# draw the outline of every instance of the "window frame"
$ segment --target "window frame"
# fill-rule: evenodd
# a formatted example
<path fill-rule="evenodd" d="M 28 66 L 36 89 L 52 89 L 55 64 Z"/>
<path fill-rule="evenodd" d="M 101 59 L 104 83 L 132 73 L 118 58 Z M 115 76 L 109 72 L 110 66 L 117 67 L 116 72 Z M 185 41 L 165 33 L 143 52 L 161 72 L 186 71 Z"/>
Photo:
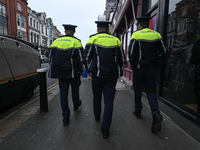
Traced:
<path fill-rule="evenodd" d="M 21 3 L 19 2 L 17 2 L 17 10 L 21 12 L 23 12 L 23 7 Z"/>
<path fill-rule="evenodd" d="M 1 30 L 0 28 L 0 34 L 4 34 L 7 35 L 8 34 L 7 19 L 6 8 L 6 4 L 5 4 L 1 2 L 0 3 L 0 9 L 1 7 L 0 12 L 0 26 Z"/>

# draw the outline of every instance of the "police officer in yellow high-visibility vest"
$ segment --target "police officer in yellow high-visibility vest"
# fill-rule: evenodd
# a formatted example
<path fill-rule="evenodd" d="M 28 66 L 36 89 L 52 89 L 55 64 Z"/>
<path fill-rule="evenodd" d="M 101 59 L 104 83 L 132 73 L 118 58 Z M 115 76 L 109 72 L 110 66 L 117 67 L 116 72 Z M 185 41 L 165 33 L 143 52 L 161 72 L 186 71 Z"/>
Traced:
<path fill-rule="evenodd" d="M 156 88 L 156 76 L 158 71 L 158 67 L 161 56 L 165 54 L 166 50 L 164 45 L 162 39 L 161 35 L 157 32 L 148 28 L 149 24 L 150 17 L 139 17 L 141 18 L 137 18 L 138 23 L 137 24 L 139 29 L 140 30 L 133 33 L 130 41 L 128 53 L 132 68 L 133 72 L 133 82 L 134 92 L 135 106 L 133 112 L 134 115 L 139 119 L 141 119 L 142 104 L 141 100 L 141 96 L 143 88 L 144 87 L 145 87 L 145 91 L 149 102 L 152 114 L 153 120 L 151 131 L 154 133 L 160 131 L 161 127 L 162 116 L 161 115 L 158 106 Z"/>
<path fill-rule="evenodd" d="M 77 26 L 69 24 L 64 24 L 65 31 L 66 35 L 62 36 L 54 41 L 51 46 L 50 55 L 49 77 L 52 78 L 58 78 L 59 82 L 60 96 L 63 120 L 63 125 L 66 126 L 69 124 L 70 110 L 68 106 L 68 95 L 69 85 L 71 84 L 72 93 L 72 97 L 74 108 L 74 110 L 77 110 L 78 108 L 82 103 L 82 102 L 79 98 L 79 87 L 81 83 L 80 78 L 80 76 L 83 70 L 82 63 L 82 59 L 83 47 L 81 41 L 75 37 L 74 38 L 75 29 Z"/>
<path fill-rule="evenodd" d="M 123 69 L 126 61 L 120 40 L 116 37 L 108 33 L 109 31 L 109 24 L 112 22 L 104 21 L 96 21 L 98 33 L 90 36 L 89 40 L 87 41 L 86 46 L 84 52 L 84 61 L 86 65 L 87 70 L 92 77 L 93 100 L 93 106 L 95 119 L 96 123 L 100 121 L 101 109 L 102 91 L 104 96 L 104 105 L 105 103 L 103 119 L 101 127 L 103 134 L 103 138 L 109 138 L 109 131 L 111 123 L 113 110 L 113 105 L 116 89 L 117 78 L 121 77 L 123 74 Z"/>

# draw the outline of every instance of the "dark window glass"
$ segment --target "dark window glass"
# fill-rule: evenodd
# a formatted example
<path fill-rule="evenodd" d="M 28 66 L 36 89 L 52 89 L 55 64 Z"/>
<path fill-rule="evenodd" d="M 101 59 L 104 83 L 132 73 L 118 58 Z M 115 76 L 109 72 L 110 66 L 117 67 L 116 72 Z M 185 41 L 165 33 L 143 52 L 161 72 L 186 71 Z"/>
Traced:
<path fill-rule="evenodd" d="M 195 115 L 198 109 L 198 96 L 200 93 L 200 1 L 194 0 L 187 1 L 185 0 L 170 0 L 169 3 L 168 21 L 168 25 L 166 47 L 168 51 L 167 56 L 167 62 L 165 67 L 164 86 L 163 93 L 163 97 L 168 100 L 179 106 L 185 110 Z"/>
<path fill-rule="evenodd" d="M 0 2 L 0 34 L 6 34 L 7 35 L 8 34 L 7 27 L 7 18 L 6 9 L 6 5 L 4 3 Z"/>

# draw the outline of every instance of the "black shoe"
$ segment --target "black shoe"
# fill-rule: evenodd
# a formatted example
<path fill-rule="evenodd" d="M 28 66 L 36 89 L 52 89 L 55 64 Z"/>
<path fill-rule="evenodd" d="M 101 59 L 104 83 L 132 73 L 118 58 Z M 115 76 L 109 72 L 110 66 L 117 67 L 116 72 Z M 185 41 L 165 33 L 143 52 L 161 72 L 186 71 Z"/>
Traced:
<path fill-rule="evenodd" d="M 98 122 L 100 121 L 100 117 L 95 117 L 95 121 Z"/>
<path fill-rule="evenodd" d="M 153 121 L 152 125 L 151 130 L 153 133 L 156 133 L 161 130 L 161 129 L 162 115 L 160 113 L 156 113 L 153 117 Z"/>
<path fill-rule="evenodd" d="M 103 138 L 105 139 L 109 138 L 109 130 L 102 130 L 104 129 L 101 130 L 103 134 Z"/>
<path fill-rule="evenodd" d="M 68 126 L 69 124 L 69 118 L 63 118 L 63 124 L 64 126 Z"/>
<path fill-rule="evenodd" d="M 141 119 L 141 114 L 135 112 L 135 110 L 133 110 L 133 114 L 137 117 L 135 118 Z"/>
<path fill-rule="evenodd" d="M 77 109 L 78 111 L 78 107 L 80 107 L 82 105 L 82 101 L 80 99 L 79 101 L 79 106 L 77 107 L 74 107 L 75 112 Z"/>

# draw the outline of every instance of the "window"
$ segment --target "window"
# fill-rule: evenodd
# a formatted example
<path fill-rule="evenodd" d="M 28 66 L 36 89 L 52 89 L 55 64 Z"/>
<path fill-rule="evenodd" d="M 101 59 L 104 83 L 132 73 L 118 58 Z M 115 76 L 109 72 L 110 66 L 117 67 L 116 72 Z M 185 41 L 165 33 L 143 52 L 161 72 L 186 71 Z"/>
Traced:
<path fill-rule="evenodd" d="M 17 10 L 21 12 L 22 12 L 22 4 L 18 2 L 17 3 Z"/>
<path fill-rule="evenodd" d="M 36 32 L 34 35 L 34 42 L 35 44 L 37 40 L 36 37 Z"/>
<path fill-rule="evenodd" d="M 42 33 L 44 33 L 43 26 L 41 26 L 42 30 Z"/>
<path fill-rule="evenodd" d="M 178 26 L 177 31 L 180 32 L 183 30 L 183 24 L 182 23 L 178 23 Z"/>
<path fill-rule="evenodd" d="M 47 28 L 45 28 L 46 32 L 46 35 L 48 35 L 47 30 Z"/>
<path fill-rule="evenodd" d="M 32 18 L 30 18 L 30 26 L 32 26 Z"/>
<path fill-rule="evenodd" d="M 45 17 L 43 15 L 43 21 L 45 24 Z"/>
<path fill-rule="evenodd" d="M 187 27 L 187 24 L 186 19 L 181 19 L 183 20 L 179 23 L 178 24 L 178 29 L 177 30 L 178 32 L 185 31 Z"/>
<path fill-rule="evenodd" d="M 24 32 L 20 30 L 18 30 L 18 37 L 25 41 L 26 41 L 26 32 Z"/>
<path fill-rule="evenodd" d="M 184 18 L 183 25 L 183 30 L 186 30 L 187 26 L 186 18 L 185 20 Z"/>
<path fill-rule="evenodd" d="M 197 12 L 197 10 L 200 12 L 197 8 L 200 4 L 200 2 L 196 0 L 184 1 L 186 0 L 169 0 L 168 23 L 168 29 L 171 29 L 167 31 L 168 40 L 167 48 L 169 51 L 169 56 L 167 57 L 165 71 L 164 79 L 163 98 L 180 107 L 187 112 L 194 115 L 197 114 L 198 107 L 200 107 L 197 100 L 199 94 L 199 86 L 197 82 L 199 81 L 199 74 L 197 74 L 197 68 L 198 68 L 197 64 L 190 62 L 191 58 L 195 59 L 199 57 L 194 55 L 194 51 L 198 51 L 198 48 L 200 44 L 198 38 L 200 31 L 200 16 Z M 191 2 L 191 5 L 187 5 L 187 4 Z M 199 66 L 200 61 L 198 61 Z"/>
<path fill-rule="evenodd" d="M 17 25 L 22 27 L 25 28 L 26 28 L 26 22 L 25 17 L 19 14 L 17 14 Z"/>
<path fill-rule="evenodd" d="M 186 8 L 184 8 L 181 13 L 181 16 L 185 16 L 186 14 Z"/>
<path fill-rule="evenodd" d="M 151 0 L 151 7 L 157 2 L 159 1 L 157 0 Z"/>
<path fill-rule="evenodd" d="M 35 29 L 35 20 L 33 20 L 33 26 Z"/>
<path fill-rule="evenodd" d="M 20 35 L 21 35 L 19 31 L 18 32 L 18 37 L 20 37 Z"/>
<path fill-rule="evenodd" d="M 21 20 L 21 26 L 25 28 L 25 18 L 22 17 Z"/>
<path fill-rule="evenodd" d="M 0 15 L 6 17 L 6 5 L 4 3 L 0 2 Z"/>
<path fill-rule="evenodd" d="M 173 30 L 173 22 L 171 22 L 171 30 Z"/>
<path fill-rule="evenodd" d="M 169 46 L 172 46 L 172 35 L 170 35 L 170 39 Z"/>
<path fill-rule="evenodd" d="M 47 39 L 42 38 L 42 42 L 43 46 L 47 46 Z"/>
<path fill-rule="evenodd" d="M 153 5 L 154 7 L 154 3 L 155 4 L 159 1 L 157 0 L 149 0 L 148 3 L 147 7 L 148 7 L 149 10 Z"/>
<path fill-rule="evenodd" d="M 22 40 L 26 41 L 26 32 L 22 32 Z"/>
<path fill-rule="evenodd" d="M 4 3 L 0 2 L 0 34 L 4 34 L 7 35 L 8 34 L 7 25 L 7 20 L 6 9 L 6 5 Z"/>
<path fill-rule="evenodd" d="M 33 43 L 33 32 L 31 32 L 31 35 L 30 42 Z"/>
<path fill-rule="evenodd" d="M 37 21 L 37 30 L 39 28 L 38 25 L 39 25 Z"/>

